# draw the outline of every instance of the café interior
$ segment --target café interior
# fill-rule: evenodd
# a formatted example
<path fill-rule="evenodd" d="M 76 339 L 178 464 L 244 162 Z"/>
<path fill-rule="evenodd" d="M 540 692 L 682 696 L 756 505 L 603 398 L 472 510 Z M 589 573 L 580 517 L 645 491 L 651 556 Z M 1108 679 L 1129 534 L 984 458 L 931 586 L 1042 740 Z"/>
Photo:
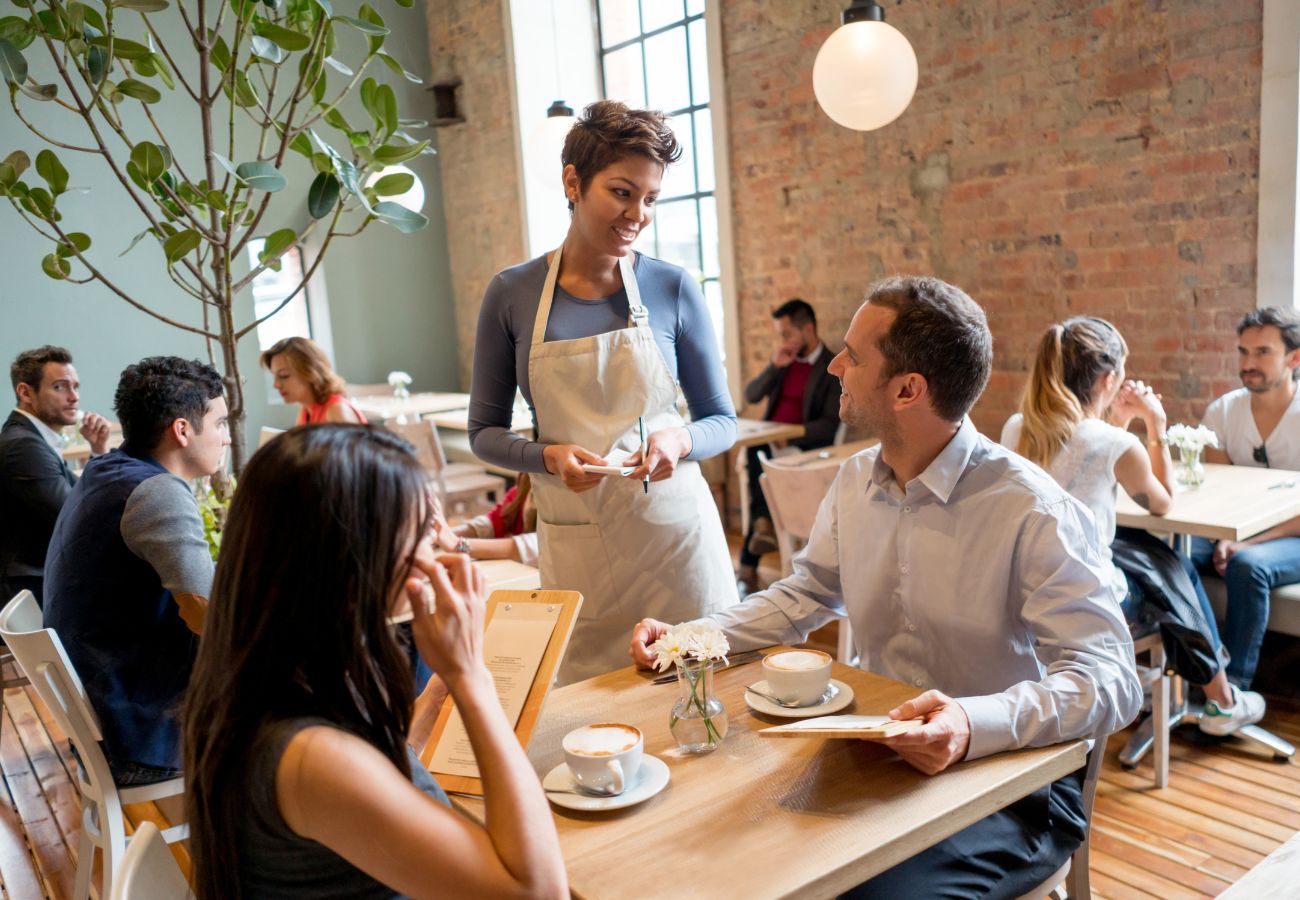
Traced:
<path fill-rule="evenodd" d="M 14 102 L 1 112 L 0 355 L 10 362 L 15 401 L 0 440 L 0 663 L 0 898 L 363 897 L 744 897 L 1277 898 L 1300 897 L 1300 491 L 1300 7 L 1291 0 L 370 0 L 48 1 L 0 17 L 0 62 Z"/>

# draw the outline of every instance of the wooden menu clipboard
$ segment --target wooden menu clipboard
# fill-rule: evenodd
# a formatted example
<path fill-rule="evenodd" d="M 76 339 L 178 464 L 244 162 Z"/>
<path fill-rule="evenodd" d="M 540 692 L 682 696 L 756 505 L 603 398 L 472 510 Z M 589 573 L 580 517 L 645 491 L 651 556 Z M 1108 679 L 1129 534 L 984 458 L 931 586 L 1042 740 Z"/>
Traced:
<path fill-rule="evenodd" d="M 555 605 L 561 607 L 559 615 L 526 698 L 514 730 L 522 746 L 526 749 L 546 698 L 565 652 L 583 601 L 582 595 L 575 591 L 523 590 L 496 590 L 488 598 L 484 625 L 485 630 L 499 608 L 507 604 L 532 604 Z M 420 755 L 421 763 L 428 769 L 439 743 L 449 724 L 454 708 L 452 698 L 448 696 L 442 707 L 429 739 Z M 481 778 L 434 772 L 441 787 L 447 792 L 480 796 L 484 793 Z"/>

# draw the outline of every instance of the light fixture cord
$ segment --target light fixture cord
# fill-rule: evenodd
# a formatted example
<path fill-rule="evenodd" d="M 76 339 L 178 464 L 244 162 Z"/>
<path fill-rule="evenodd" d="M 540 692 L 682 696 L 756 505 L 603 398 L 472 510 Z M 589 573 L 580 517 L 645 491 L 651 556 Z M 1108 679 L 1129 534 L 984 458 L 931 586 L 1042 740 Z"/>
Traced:
<path fill-rule="evenodd" d="M 565 99 L 562 80 L 561 69 L 559 63 L 558 40 L 556 22 L 555 0 L 551 0 L 550 5 L 550 23 L 552 35 L 553 56 L 553 60 L 555 72 L 555 80 L 559 98 Z"/>

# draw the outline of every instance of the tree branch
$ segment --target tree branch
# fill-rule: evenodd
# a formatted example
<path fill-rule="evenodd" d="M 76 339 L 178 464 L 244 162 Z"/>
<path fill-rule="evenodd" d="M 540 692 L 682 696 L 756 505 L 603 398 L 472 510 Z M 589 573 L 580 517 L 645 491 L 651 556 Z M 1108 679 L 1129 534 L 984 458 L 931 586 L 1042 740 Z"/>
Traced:
<path fill-rule="evenodd" d="M 46 135 L 30 122 L 23 114 L 16 100 L 17 92 L 10 92 L 10 104 L 19 119 L 32 133 L 47 143 L 71 151 L 98 154 L 102 151 L 94 148 L 75 146 L 56 140 Z"/>
<path fill-rule="evenodd" d="M 199 102 L 199 97 L 183 74 L 182 70 L 175 62 L 167 49 L 165 44 L 151 23 L 148 16 L 141 14 L 141 18 L 144 20 L 146 27 L 161 51 L 163 56 L 170 65 L 176 78 L 195 102 Z"/>

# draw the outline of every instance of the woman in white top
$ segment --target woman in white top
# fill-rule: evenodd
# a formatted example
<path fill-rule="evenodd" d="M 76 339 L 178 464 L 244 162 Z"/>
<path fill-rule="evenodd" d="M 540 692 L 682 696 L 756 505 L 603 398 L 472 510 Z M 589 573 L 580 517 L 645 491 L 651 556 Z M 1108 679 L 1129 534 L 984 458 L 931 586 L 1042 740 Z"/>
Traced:
<path fill-rule="evenodd" d="M 1140 505 L 1156 515 L 1165 515 L 1172 506 L 1172 464 L 1165 437 L 1166 418 L 1159 396 L 1142 383 L 1125 379 L 1126 344 L 1116 328 L 1101 318 L 1083 316 L 1050 326 L 1041 339 L 1021 410 L 1005 424 L 1000 442 L 1042 466 L 1069 492 L 1092 510 L 1102 543 L 1101 552 L 1109 561 L 1116 531 L 1115 504 L 1119 485 Z M 1223 665 L 1204 687 L 1208 703 L 1200 728 L 1214 734 L 1227 734 L 1262 717 L 1265 703 L 1259 694 L 1238 689 L 1228 683 Z M 1224 655 L 1210 604 L 1191 560 L 1181 558 L 1205 618 L 1211 643 L 1221 660 Z M 1114 567 L 1115 591 L 1131 621 L 1143 603 L 1142 586 L 1118 567 Z M 1143 420 L 1147 437 L 1146 446 L 1126 429 L 1135 417 Z"/>

